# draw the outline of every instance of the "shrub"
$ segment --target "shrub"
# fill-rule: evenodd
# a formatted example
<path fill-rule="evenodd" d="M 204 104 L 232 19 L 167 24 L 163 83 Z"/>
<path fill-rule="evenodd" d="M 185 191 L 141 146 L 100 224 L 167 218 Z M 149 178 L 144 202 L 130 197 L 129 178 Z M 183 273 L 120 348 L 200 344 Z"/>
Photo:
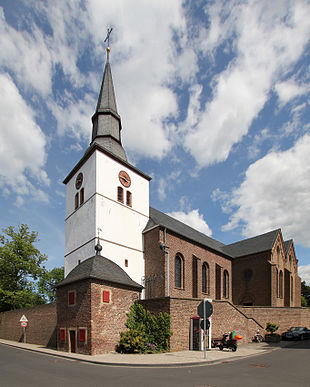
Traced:
<path fill-rule="evenodd" d="M 161 313 L 157 316 L 153 315 L 148 311 L 147 311 L 136 301 L 131 307 L 130 313 L 127 314 L 127 319 L 126 326 L 129 330 L 125 332 L 121 332 L 119 345 L 116 351 L 123 353 L 148 353 L 169 351 L 169 339 L 173 333 L 170 330 L 170 316 L 166 313 Z"/>
<path fill-rule="evenodd" d="M 272 334 L 273 334 L 278 330 L 279 326 L 275 324 L 273 324 L 269 322 L 268 322 L 266 326 L 266 331 Z"/>

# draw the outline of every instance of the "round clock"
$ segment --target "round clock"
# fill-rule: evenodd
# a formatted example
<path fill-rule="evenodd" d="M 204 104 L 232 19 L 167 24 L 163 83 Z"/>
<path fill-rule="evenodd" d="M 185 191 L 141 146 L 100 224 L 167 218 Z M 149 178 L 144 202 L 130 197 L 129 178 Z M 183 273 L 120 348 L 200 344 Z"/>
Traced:
<path fill-rule="evenodd" d="M 76 179 L 75 184 L 76 189 L 80 189 L 81 185 L 82 187 L 83 179 L 83 174 L 81 172 L 77 175 Z"/>
<path fill-rule="evenodd" d="M 119 174 L 119 180 L 121 184 L 127 188 L 130 187 L 131 183 L 131 180 L 127 172 L 123 171 L 120 171 Z"/>

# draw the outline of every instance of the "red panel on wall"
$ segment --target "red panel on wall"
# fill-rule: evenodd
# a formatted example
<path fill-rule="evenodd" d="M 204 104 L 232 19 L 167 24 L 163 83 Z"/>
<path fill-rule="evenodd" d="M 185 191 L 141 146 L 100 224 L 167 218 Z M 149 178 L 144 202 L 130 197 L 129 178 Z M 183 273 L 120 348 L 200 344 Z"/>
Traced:
<path fill-rule="evenodd" d="M 74 305 L 75 303 L 75 292 L 72 291 L 68 293 L 68 304 L 70 305 Z"/>
<path fill-rule="evenodd" d="M 84 343 L 86 340 L 86 329 L 82 328 L 80 329 L 79 330 L 79 341 Z"/>
<path fill-rule="evenodd" d="M 108 291 L 103 291 L 103 302 L 108 303 L 110 302 L 110 292 Z"/>
<path fill-rule="evenodd" d="M 60 329 L 60 341 L 65 341 L 66 339 L 66 330 L 64 329 Z"/>

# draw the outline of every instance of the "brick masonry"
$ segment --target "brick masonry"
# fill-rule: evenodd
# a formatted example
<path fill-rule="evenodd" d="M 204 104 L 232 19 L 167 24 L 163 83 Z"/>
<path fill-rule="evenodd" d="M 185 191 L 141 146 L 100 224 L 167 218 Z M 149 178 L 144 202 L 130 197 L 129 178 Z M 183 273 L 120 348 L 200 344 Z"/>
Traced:
<path fill-rule="evenodd" d="M 54 348 L 56 347 L 56 324 L 57 320 L 56 315 L 56 303 L 51 304 L 47 304 L 34 307 L 19 309 L 0 313 L 0 337 L 4 339 L 20 342 L 24 341 L 23 330 L 20 324 L 20 320 L 23 315 L 27 316 L 28 322 L 26 329 L 26 339 L 28 343 L 38 344 Z"/>

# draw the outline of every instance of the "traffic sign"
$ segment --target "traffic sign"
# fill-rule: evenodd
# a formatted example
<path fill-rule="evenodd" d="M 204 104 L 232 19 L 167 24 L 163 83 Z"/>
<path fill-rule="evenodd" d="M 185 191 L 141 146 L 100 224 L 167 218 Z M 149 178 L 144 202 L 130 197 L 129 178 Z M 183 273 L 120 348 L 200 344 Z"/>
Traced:
<path fill-rule="evenodd" d="M 212 315 L 213 311 L 213 307 L 212 303 L 206 300 L 203 300 L 199 305 L 197 309 L 198 315 L 202 318 L 209 317 Z M 204 313 L 204 302 L 205 304 L 205 316 Z"/>
<path fill-rule="evenodd" d="M 206 319 L 206 329 L 209 329 L 210 327 L 210 323 L 209 319 Z M 202 329 L 204 329 L 204 319 L 202 319 L 200 323 L 201 330 Z"/>
<path fill-rule="evenodd" d="M 20 322 L 28 322 L 28 320 L 25 315 L 23 315 L 20 320 Z"/>
<path fill-rule="evenodd" d="M 22 321 L 21 324 L 21 326 L 25 328 L 26 326 L 27 328 L 28 323 L 26 321 Z"/>

